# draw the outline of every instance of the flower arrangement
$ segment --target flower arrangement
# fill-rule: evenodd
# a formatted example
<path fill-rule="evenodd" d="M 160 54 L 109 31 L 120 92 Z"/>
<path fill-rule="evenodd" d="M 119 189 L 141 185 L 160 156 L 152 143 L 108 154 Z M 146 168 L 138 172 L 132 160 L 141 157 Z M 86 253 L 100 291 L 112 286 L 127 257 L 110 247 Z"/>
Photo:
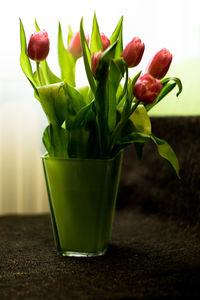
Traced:
<path fill-rule="evenodd" d="M 50 157 L 102 159 L 108 159 L 113 157 L 122 149 L 129 145 L 134 144 L 138 157 L 141 158 L 144 144 L 151 139 L 157 147 L 159 154 L 169 162 L 179 178 L 179 167 L 177 157 L 168 143 L 154 135 L 151 130 L 151 124 L 148 112 L 177 86 L 178 90 L 177 96 L 182 92 L 182 82 L 176 77 L 170 78 L 165 76 L 170 66 L 172 59 L 171 53 L 166 49 L 161 50 L 153 57 L 144 73 L 140 72 L 133 77 L 129 79 L 129 69 L 139 65 L 146 47 L 138 37 L 135 37 L 123 48 L 123 18 L 121 18 L 109 40 L 105 34 L 101 34 L 99 28 L 95 14 L 94 14 L 91 38 L 85 35 L 83 25 L 83 18 L 80 23 L 80 31 L 74 34 L 69 26 L 67 49 L 64 44 L 61 25 L 59 22 L 58 35 L 58 59 L 61 72 L 60 77 L 54 75 L 46 61 L 49 51 L 49 40 L 47 32 L 40 29 L 35 20 L 36 32 L 31 35 L 27 48 L 25 33 L 20 19 L 20 27 L 21 49 L 20 63 L 23 71 L 34 89 L 35 97 L 39 100 L 48 120 L 49 124 L 43 133 L 43 142 Z M 75 78 L 76 61 L 82 56 L 89 85 L 80 88 L 76 87 Z M 29 59 L 36 61 L 36 69 L 34 73 Z"/>

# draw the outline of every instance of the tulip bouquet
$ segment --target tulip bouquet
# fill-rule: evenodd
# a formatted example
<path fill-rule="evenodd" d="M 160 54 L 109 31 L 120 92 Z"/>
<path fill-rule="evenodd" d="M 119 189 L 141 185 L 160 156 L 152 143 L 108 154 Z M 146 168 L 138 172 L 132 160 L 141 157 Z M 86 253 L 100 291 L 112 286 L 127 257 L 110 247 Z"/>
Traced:
<path fill-rule="evenodd" d="M 178 90 L 177 96 L 181 93 L 182 89 L 181 81 L 177 78 L 164 78 L 172 61 L 172 54 L 166 49 L 160 50 L 152 59 L 144 72 L 140 72 L 132 78 L 129 77 L 129 69 L 138 65 L 142 58 L 145 47 L 140 38 L 134 37 L 124 48 L 122 30 L 123 18 L 121 18 L 109 40 L 100 30 L 94 13 L 92 33 L 89 44 L 89 38 L 84 32 L 82 19 L 80 23 L 80 31 L 74 34 L 69 26 L 67 48 L 64 44 L 62 30 L 60 23 L 58 30 L 58 59 L 61 72 L 60 77 L 54 75 L 46 61 L 49 51 L 49 38 L 45 30 L 41 31 L 35 20 L 36 33 L 32 34 L 27 48 L 25 33 L 20 19 L 21 54 L 20 61 L 22 69 L 34 89 L 35 97 L 39 100 L 48 120 L 49 124 L 43 133 L 43 142 L 50 157 L 105 159 L 112 158 L 122 149 L 129 145 L 134 144 L 138 157 L 141 158 L 144 144 L 150 140 L 154 142 L 160 155 L 170 163 L 179 177 L 179 168 L 178 161 L 174 152 L 167 142 L 155 136 L 151 131 L 151 122 L 147 113 L 177 86 Z M 76 62 L 82 56 L 89 85 L 82 87 L 76 87 L 75 74 Z M 36 69 L 34 73 L 30 59 L 36 62 Z"/>

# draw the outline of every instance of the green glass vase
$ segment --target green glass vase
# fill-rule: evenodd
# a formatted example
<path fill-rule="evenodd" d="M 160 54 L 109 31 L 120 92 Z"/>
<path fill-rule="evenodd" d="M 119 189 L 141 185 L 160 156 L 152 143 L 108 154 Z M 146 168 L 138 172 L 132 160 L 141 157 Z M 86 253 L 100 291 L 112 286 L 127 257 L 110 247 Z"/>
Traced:
<path fill-rule="evenodd" d="M 49 201 L 51 218 L 55 242 L 58 254 L 65 256 L 97 256 L 102 255 L 106 252 L 109 242 L 111 234 L 117 193 L 118 189 L 123 152 L 119 152 L 114 158 L 105 160 L 96 159 L 56 158 L 49 157 L 46 155 L 42 156 L 44 170 Z"/>

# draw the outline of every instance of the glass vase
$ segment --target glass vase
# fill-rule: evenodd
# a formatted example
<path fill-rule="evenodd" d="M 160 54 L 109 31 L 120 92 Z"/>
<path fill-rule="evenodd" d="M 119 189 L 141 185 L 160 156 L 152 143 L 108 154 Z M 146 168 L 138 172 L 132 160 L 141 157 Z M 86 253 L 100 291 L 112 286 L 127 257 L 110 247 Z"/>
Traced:
<path fill-rule="evenodd" d="M 114 158 L 105 160 L 96 159 L 56 158 L 49 157 L 46 155 L 42 156 L 43 165 L 45 176 L 49 202 L 51 218 L 55 242 L 58 254 L 65 256 L 97 256 L 102 255 L 106 252 L 109 242 L 111 234 L 117 194 L 120 176 L 121 167 L 123 152 L 119 152 Z"/>

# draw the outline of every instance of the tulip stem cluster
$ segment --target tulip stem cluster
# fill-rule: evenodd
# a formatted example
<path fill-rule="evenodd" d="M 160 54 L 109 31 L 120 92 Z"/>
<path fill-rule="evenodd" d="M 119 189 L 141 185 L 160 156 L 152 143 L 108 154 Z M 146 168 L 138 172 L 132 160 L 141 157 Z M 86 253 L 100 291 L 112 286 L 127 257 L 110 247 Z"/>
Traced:
<path fill-rule="evenodd" d="M 136 99 L 136 100 L 131 108 L 131 109 L 128 114 L 123 117 L 117 125 L 112 135 L 111 142 L 111 149 L 113 149 L 113 147 L 114 147 L 119 135 L 121 134 L 121 131 L 126 123 L 129 119 L 129 118 L 134 112 L 138 106 L 140 102 L 140 101 Z"/>
<path fill-rule="evenodd" d="M 152 141 L 156 144 L 159 154 L 169 162 L 179 177 L 179 168 L 178 161 L 174 152 L 167 142 L 155 137 L 151 131 L 151 123 L 147 112 L 156 105 L 177 86 L 180 94 L 182 90 L 181 81 L 175 77 L 164 78 L 168 71 L 172 60 L 172 55 L 167 49 L 163 49 L 156 53 L 147 66 L 145 71 L 130 79 L 128 70 L 137 66 L 142 59 L 145 48 L 144 44 L 139 37 L 133 37 L 127 45 L 123 47 L 123 16 L 119 21 L 112 34 L 109 38 L 99 30 L 96 16 L 94 13 L 91 38 L 84 33 L 83 18 L 80 23 L 80 28 L 79 32 L 73 32 L 70 27 L 66 44 L 63 38 L 61 24 L 58 27 L 58 58 L 60 69 L 60 76 L 55 75 L 51 70 L 46 60 L 50 49 L 50 42 L 46 30 L 41 30 L 35 20 L 36 32 L 31 35 L 27 48 L 24 28 L 20 19 L 20 28 L 21 50 L 20 63 L 23 71 L 34 89 L 35 97 L 39 100 L 50 124 L 44 129 L 43 140 L 49 156 L 53 157 L 99 159 L 110 159 L 130 144 L 134 145 L 139 156 L 142 156 L 143 145 L 148 141 Z M 76 63 L 82 56 L 89 85 L 80 88 L 76 86 Z M 32 69 L 31 59 L 36 62 L 36 71 Z"/>

